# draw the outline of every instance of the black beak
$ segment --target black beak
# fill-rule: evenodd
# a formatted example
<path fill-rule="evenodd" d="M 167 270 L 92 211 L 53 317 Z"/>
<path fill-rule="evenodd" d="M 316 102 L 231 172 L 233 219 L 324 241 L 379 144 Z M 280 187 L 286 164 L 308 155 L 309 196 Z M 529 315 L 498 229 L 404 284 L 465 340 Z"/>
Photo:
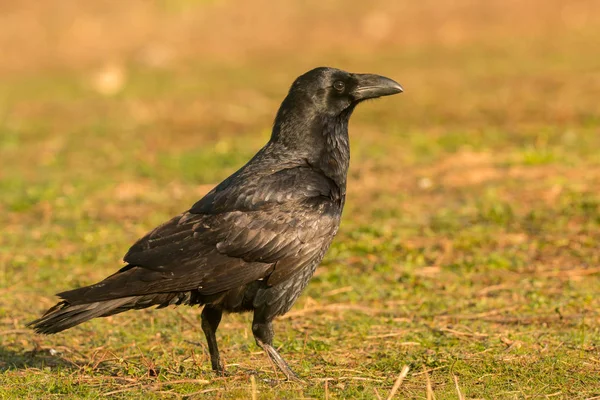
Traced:
<path fill-rule="evenodd" d="M 357 81 L 357 85 L 353 92 L 354 98 L 358 101 L 396 94 L 403 92 L 402 88 L 398 83 L 393 80 L 383 76 L 371 74 L 355 74 Z"/>

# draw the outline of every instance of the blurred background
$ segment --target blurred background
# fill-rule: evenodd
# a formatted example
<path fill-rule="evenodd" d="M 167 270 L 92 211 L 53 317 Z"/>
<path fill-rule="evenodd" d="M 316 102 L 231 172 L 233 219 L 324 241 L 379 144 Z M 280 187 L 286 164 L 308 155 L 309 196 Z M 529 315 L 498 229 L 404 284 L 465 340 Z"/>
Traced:
<path fill-rule="evenodd" d="M 23 184 L 33 181 L 49 183 L 98 178 L 96 171 L 111 172 L 102 179 L 135 181 L 146 176 L 155 181 L 185 179 L 210 185 L 223 177 L 267 140 L 275 111 L 294 78 L 314 66 L 329 65 L 356 72 L 373 72 L 393 77 L 405 87 L 405 96 L 367 105 L 355 116 L 351 130 L 356 163 L 351 171 L 357 176 L 381 163 L 386 169 L 409 170 L 414 163 L 437 160 L 461 150 L 463 164 L 572 162 L 596 155 L 598 126 L 600 3 L 596 1 L 529 0 L 519 1 L 315 1 L 292 2 L 207 0 L 87 1 L 0 1 L 0 110 L 0 144 L 3 186 L 23 190 Z M 218 163 L 219 171 L 201 167 L 203 158 Z M 483 179 L 488 179 L 493 172 L 483 167 Z M 215 152 L 229 156 L 213 160 Z M 395 173 L 387 179 L 403 180 Z"/>
<path fill-rule="evenodd" d="M 278 327 L 284 350 L 299 369 L 323 373 L 321 359 L 293 359 L 308 324 L 319 348 L 346 366 L 388 382 L 401 361 L 434 367 L 433 382 L 442 392 L 450 364 L 476 395 L 502 399 L 500 392 L 486 392 L 477 379 L 492 368 L 493 387 L 509 390 L 513 381 L 506 375 L 505 344 L 498 335 L 520 341 L 523 354 L 515 368 L 534 377 L 519 387 L 523 394 L 584 393 L 591 366 L 580 361 L 598 337 L 600 237 L 600 1 L 590 0 L 328 0 L 282 1 L 186 0 L 68 1 L 0 0 L 0 323 L 5 331 L 22 330 L 25 323 L 54 303 L 53 292 L 97 281 L 117 269 L 129 244 L 157 224 L 192 205 L 204 193 L 247 161 L 268 139 L 274 114 L 295 77 L 317 66 L 332 66 L 354 72 L 378 73 L 396 80 L 406 89 L 402 95 L 366 103 L 355 112 L 350 125 L 352 156 L 347 207 L 339 237 L 297 308 L 361 303 L 365 315 L 342 311 L 321 316 L 309 314 Z M 135 341 L 145 351 L 161 341 L 156 337 L 138 337 L 119 326 L 135 325 L 140 333 L 148 330 L 146 313 L 86 324 L 90 342 L 80 341 L 81 330 L 54 338 L 1 335 L 1 356 L 23 366 L 36 361 L 22 352 L 51 343 L 78 350 L 68 356 L 73 363 L 90 358 L 110 329 L 120 343 Z M 462 366 L 453 360 L 482 350 L 447 333 L 436 336 L 413 317 L 443 331 L 452 315 L 487 315 L 504 309 L 492 319 L 453 319 L 489 339 L 490 356 L 505 363 L 495 369 L 490 360 L 473 358 Z M 225 356 L 243 366 L 249 340 L 242 335 L 246 315 L 224 321 Z M 178 321 L 199 311 L 177 309 L 152 322 L 152 330 L 198 341 L 197 332 Z M 553 368 L 535 346 L 546 346 L 582 384 L 535 381 Z M 422 375 L 405 383 L 406 390 L 421 390 Z M 268 363 L 258 354 L 252 361 L 269 373 Z M 346 342 L 350 353 L 340 356 L 335 343 Z M 398 337 L 423 347 L 401 347 Z M 181 341 L 175 343 L 185 353 L 194 347 Z M 336 330 L 334 323 L 354 326 Z M 369 345 L 368 335 L 381 338 Z"/>
<path fill-rule="evenodd" d="M 204 118 L 213 118 L 220 109 L 227 121 L 241 119 L 247 131 L 255 126 L 245 118 L 270 117 L 292 78 L 317 65 L 333 65 L 353 71 L 377 70 L 394 76 L 408 87 L 398 124 L 423 129 L 439 123 L 494 126 L 512 123 L 550 121 L 564 126 L 577 117 L 590 117 L 598 87 L 597 39 L 600 21 L 599 2 L 582 0 L 476 1 L 463 0 L 441 1 L 287 1 L 169 0 L 116 2 L 36 1 L 1 1 L 0 66 L 4 88 L 19 92 L 9 108 L 18 116 L 19 97 L 24 97 L 26 90 L 36 91 L 45 104 L 60 103 L 54 94 L 62 88 L 63 98 L 69 93 L 91 98 L 93 93 L 119 97 L 111 105 L 144 95 L 147 118 L 183 120 L 198 118 L 195 130 L 205 130 Z M 192 102 L 178 112 L 162 111 L 156 97 L 173 96 L 174 100 Z M 146 114 L 140 109 L 129 116 L 132 120 Z M 226 108 L 219 102 L 228 98 Z"/>

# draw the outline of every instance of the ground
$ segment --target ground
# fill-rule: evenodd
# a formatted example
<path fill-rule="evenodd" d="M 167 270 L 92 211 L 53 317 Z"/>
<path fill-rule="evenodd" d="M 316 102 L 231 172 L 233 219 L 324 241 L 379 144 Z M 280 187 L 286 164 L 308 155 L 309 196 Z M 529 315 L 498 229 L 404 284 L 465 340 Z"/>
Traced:
<path fill-rule="evenodd" d="M 597 39 L 600 34 L 600 3 L 591 1 L 399 2 L 395 1 L 269 2 L 197 1 L 61 2 L 61 6 L 30 1 L 1 1 L 0 142 L 0 397 L 5 398 L 255 398 L 385 398 L 394 392 L 397 398 L 600 399 L 600 60 Z M 292 311 L 275 322 L 276 345 L 306 383 L 287 383 L 253 342 L 249 315 L 226 315 L 217 334 L 228 375 L 212 374 L 196 308 L 145 310 L 92 321 L 56 336 L 37 336 L 24 326 L 57 301 L 54 293 L 100 280 L 122 266 L 121 259 L 131 243 L 154 226 L 186 208 L 252 156 L 268 138 L 274 114 L 293 78 L 318 64 L 387 75 L 404 85 L 405 94 L 362 104 L 350 122 L 352 157 L 346 210 L 340 232 L 320 269 Z"/>

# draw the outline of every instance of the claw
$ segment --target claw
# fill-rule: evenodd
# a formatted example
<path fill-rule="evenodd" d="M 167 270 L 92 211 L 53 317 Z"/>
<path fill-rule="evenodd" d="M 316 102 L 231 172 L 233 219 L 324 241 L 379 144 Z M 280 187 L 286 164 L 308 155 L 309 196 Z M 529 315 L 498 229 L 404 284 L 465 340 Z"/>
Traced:
<path fill-rule="evenodd" d="M 262 349 L 266 352 L 270 359 L 280 370 L 286 377 L 288 381 L 291 381 L 301 383 L 307 383 L 300 378 L 289 366 L 286 362 L 277 351 L 274 347 L 259 340 L 256 341 Z"/>

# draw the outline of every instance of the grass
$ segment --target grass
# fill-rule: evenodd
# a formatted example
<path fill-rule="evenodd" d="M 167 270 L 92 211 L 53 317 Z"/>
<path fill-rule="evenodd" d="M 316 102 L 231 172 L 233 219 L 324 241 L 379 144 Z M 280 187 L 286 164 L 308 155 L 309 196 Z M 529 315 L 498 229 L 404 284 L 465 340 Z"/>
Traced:
<path fill-rule="evenodd" d="M 176 24 L 188 27 L 190 35 L 200 35 L 249 10 L 224 2 L 180 1 L 171 6 L 161 1 L 140 11 L 136 3 L 107 11 L 107 21 L 130 8 L 141 18 L 137 26 L 116 26 L 101 43 L 106 54 L 113 54 L 120 79 L 114 92 L 104 90 L 97 76 L 114 74 L 84 49 L 96 39 L 83 35 L 77 45 L 49 54 L 24 42 L 23 51 L 0 68 L 0 312 L 0 398 L 266 398 L 385 398 L 395 391 L 395 398 L 588 399 L 600 397 L 600 193 L 600 122 L 597 105 L 599 56 L 590 51 L 599 33 L 595 6 L 572 5 L 560 11 L 554 3 L 537 1 L 532 7 L 492 2 L 462 10 L 458 22 L 436 37 L 439 13 L 455 15 L 451 3 L 387 4 L 395 23 L 370 37 L 366 32 L 348 45 L 335 36 L 327 44 L 320 39 L 326 33 L 364 25 L 359 13 L 368 11 L 361 1 L 344 18 L 323 6 L 314 27 L 321 36 L 298 37 L 293 27 L 307 22 L 310 6 L 279 6 L 273 12 L 291 25 L 277 25 L 288 45 L 274 43 L 266 26 L 250 33 L 243 23 L 231 38 L 212 39 L 195 54 L 191 45 L 179 45 L 159 66 L 137 56 L 138 33 L 151 25 L 165 41 L 187 36 L 169 30 Z M 181 212 L 248 159 L 268 139 L 271 120 L 292 78 L 317 64 L 332 64 L 351 70 L 377 72 L 396 78 L 406 88 L 406 94 L 365 104 L 357 110 L 351 123 L 352 159 L 347 204 L 341 229 L 323 264 L 294 308 L 275 323 L 277 346 L 306 384 L 286 383 L 251 339 L 250 315 L 226 315 L 219 330 L 219 343 L 229 374 L 223 377 L 212 374 L 196 308 L 137 311 L 93 321 L 56 336 L 40 337 L 24 326 L 55 302 L 54 292 L 98 281 L 122 266 L 120 259 L 135 239 L 176 213 Z M 305 41 L 309 47 L 302 58 L 293 51 Z M 247 48 L 238 39 L 247 33 L 255 42 Z M 368 15 L 385 28 L 385 15 Z M 60 24 L 47 29 L 67 35 Z M 36 4 L 31 15 L 44 10 Z"/>

